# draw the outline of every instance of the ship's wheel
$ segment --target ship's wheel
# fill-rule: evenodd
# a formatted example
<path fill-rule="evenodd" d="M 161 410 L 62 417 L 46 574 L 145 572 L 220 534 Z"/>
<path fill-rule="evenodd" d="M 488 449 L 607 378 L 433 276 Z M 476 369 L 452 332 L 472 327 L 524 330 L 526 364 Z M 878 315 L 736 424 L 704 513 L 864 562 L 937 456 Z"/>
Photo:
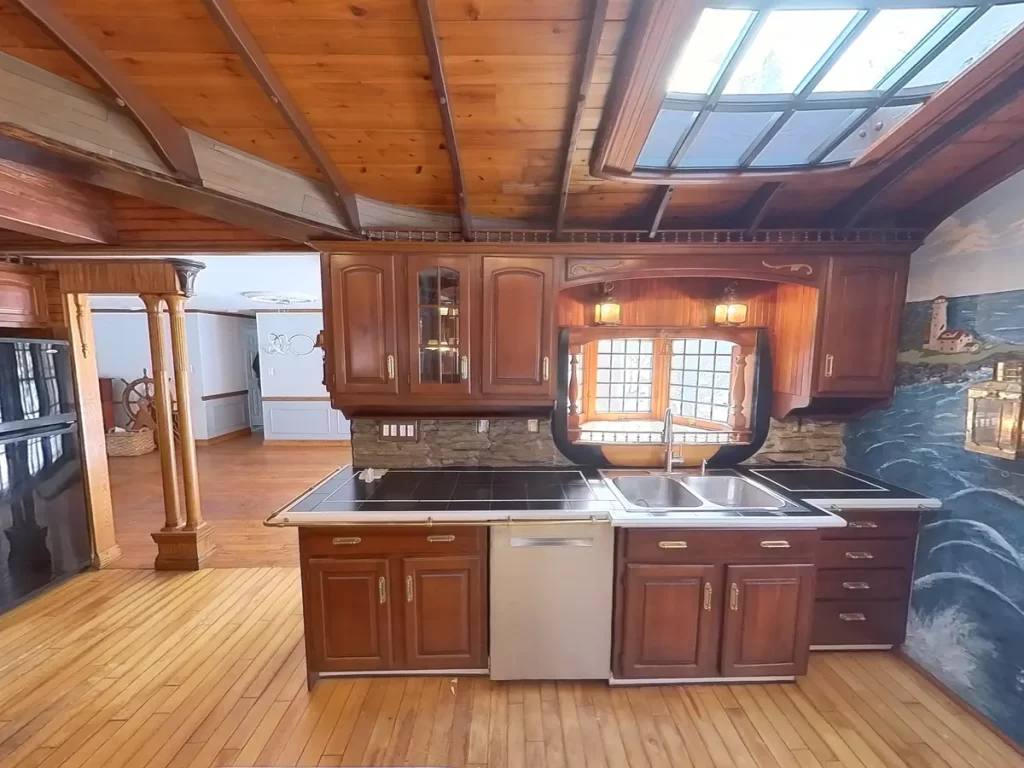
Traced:
<path fill-rule="evenodd" d="M 143 376 L 130 382 L 122 378 L 124 385 L 121 401 L 129 419 L 129 425 L 132 430 L 148 428 L 156 432 L 155 393 L 154 379 L 148 375 L 147 370 L 143 368 Z M 178 434 L 177 416 L 172 399 L 173 422 L 175 439 Z"/>

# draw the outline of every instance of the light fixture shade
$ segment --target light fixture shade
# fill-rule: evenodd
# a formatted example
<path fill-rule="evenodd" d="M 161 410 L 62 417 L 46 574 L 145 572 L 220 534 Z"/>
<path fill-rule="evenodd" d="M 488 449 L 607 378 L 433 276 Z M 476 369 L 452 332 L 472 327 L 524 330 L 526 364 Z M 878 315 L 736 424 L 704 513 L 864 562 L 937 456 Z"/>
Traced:
<path fill-rule="evenodd" d="M 595 305 L 595 310 L 594 321 L 595 325 L 613 326 L 617 326 L 621 324 L 621 306 L 612 296 L 612 283 L 604 283 L 604 295 Z"/>
<path fill-rule="evenodd" d="M 1022 382 L 1022 364 L 999 362 L 994 379 L 969 388 L 965 445 L 966 450 L 1007 459 L 1016 459 L 1022 455 L 1022 397 L 1024 393 Z"/>
<path fill-rule="evenodd" d="M 741 325 L 747 321 L 747 305 L 739 301 L 736 292 L 736 284 L 732 283 L 726 289 L 722 301 L 715 306 L 714 321 L 716 325 L 725 325 L 730 326 Z"/>

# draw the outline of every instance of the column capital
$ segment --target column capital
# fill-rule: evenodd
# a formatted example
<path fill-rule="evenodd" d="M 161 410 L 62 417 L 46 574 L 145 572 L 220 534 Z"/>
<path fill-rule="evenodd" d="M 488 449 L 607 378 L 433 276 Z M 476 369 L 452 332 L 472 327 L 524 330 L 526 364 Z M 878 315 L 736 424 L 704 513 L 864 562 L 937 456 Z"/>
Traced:
<path fill-rule="evenodd" d="M 183 312 L 187 297 L 180 294 L 165 294 L 160 297 L 166 302 L 169 313 L 179 313 Z"/>
<path fill-rule="evenodd" d="M 144 303 L 147 314 L 154 315 L 160 314 L 163 310 L 163 305 L 165 300 L 164 296 L 157 294 L 140 294 L 140 297 Z"/>

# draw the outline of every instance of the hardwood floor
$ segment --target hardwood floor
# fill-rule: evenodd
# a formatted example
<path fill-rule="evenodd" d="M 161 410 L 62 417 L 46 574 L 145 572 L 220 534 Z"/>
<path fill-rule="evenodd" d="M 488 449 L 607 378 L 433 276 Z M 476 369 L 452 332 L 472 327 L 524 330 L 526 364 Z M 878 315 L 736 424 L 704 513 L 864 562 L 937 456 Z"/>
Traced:
<path fill-rule="evenodd" d="M 336 468 L 350 462 L 351 452 L 348 446 L 264 446 L 260 435 L 252 435 L 197 449 L 202 506 L 205 519 L 213 524 L 217 550 L 211 563 L 213 567 L 293 566 L 298 564 L 297 537 L 294 530 L 262 527 L 263 519 Z M 122 546 L 123 556 L 113 565 L 117 568 L 152 568 L 157 551 L 150 534 L 160 528 L 164 518 L 158 453 L 138 457 L 109 458 L 109 462 L 117 542 Z"/>
<path fill-rule="evenodd" d="M 136 570 L 89 572 L 0 618 L 0 765 L 54 768 L 183 768 L 187 766 L 487 766 L 491 768 L 876 768 L 995 768 L 1024 765 L 1020 756 L 916 672 L 892 655 L 878 653 L 814 655 L 810 673 L 795 685 L 610 688 L 600 683 L 506 684 L 479 678 L 384 678 L 323 681 L 310 695 L 305 687 L 298 573 L 294 568 L 211 569 L 185 575 Z"/>

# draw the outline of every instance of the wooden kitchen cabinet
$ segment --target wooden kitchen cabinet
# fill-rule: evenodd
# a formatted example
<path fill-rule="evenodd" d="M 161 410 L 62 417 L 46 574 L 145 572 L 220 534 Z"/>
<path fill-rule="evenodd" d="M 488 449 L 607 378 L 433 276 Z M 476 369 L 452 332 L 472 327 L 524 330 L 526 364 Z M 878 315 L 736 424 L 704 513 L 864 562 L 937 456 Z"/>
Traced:
<path fill-rule="evenodd" d="M 307 671 L 310 687 L 324 674 L 354 672 L 384 672 L 394 670 L 483 670 L 487 668 L 487 530 L 483 527 L 445 528 L 441 526 L 400 529 L 367 526 L 347 529 L 300 528 L 299 537 L 307 658 Z"/>
<path fill-rule="evenodd" d="M 15 327 L 19 328 L 43 326 L 49 322 L 44 281 L 43 276 L 34 268 L 21 265 L 0 263 L 0 327 Z"/>
<path fill-rule="evenodd" d="M 487 394 L 504 395 L 530 395 L 551 396 L 554 391 L 554 337 L 552 329 L 555 284 L 553 259 L 530 258 L 484 257 L 482 266 L 483 286 L 481 300 L 483 311 L 481 354 L 483 361 L 482 391 Z"/>
<path fill-rule="evenodd" d="M 472 295 L 474 290 L 472 260 L 468 257 L 413 256 L 408 257 L 406 265 L 408 321 L 408 379 L 410 393 L 446 396 L 471 394 Z"/>
<path fill-rule="evenodd" d="M 815 382 L 817 394 L 890 395 L 893 388 L 900 318 L 905 296 L 907 275 L 905 262 L 889 257 L 862 257 L 852 258 L 831 258 L 823 300 L 820 306 L 822 321 Z"/>
<path fill-rule="evenodd" d="M 718 569 L 711 565 L 627 564 L 625 572 L 623 620 L 621 642 L 620 673 L 625 678 L 662 678 L 707 677 L 717 674 L 719 628 L 721 618 L 718 597 Z"/>
<path fill-rule="evenodd" d="M 807 667 L 814 596 L 815 568 L 814 564 L 772 564 L 768 565 L 729 565 L 726 572 L 728 610 L 724 611 L 721 668 L 722 675 L 729 677 L 790 676 L 803 673 Z"/>

